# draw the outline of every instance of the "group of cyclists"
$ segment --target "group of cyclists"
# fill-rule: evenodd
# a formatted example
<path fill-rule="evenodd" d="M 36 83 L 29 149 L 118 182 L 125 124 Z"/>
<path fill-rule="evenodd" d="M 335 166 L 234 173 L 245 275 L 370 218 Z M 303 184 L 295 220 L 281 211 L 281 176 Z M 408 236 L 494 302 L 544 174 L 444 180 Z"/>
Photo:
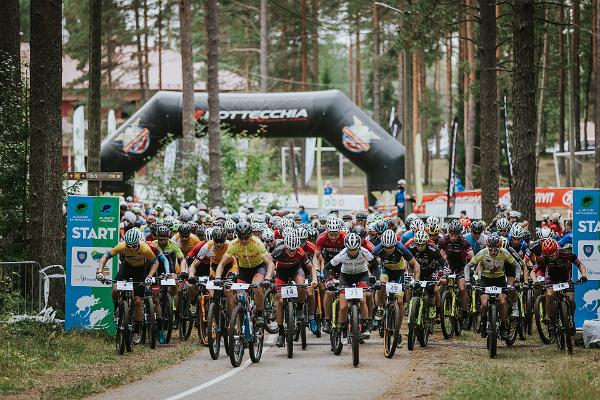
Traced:
<path fill-rule="evenodd" d="M 345 298 L 344 288 L 368 288 L 360 302 L 361 341 L 368 340 L 371 332 L 382 324 L 386 295 L 386 283 L 400 284 L 403 291 L 395 297 L 402 310 L 411 299 L 411 291 L 422 281 L 435 281 L 428 294 L 435 309 L 437 323 L 445 317 L 440 297 L 450 276 L 456 281 L 458 293 L 458 321 L 468 316 L 472 298 L 471 286 L 504 288 L 543 282 L 545 290 L 545 322 L 551 332 L 555 304 L 552 284 L 571 281 L 572 264 L 578 268 L 581 282 L 587 281 L 586 268 L 570 250 L 570 222 L 556 226 L 545 224 L 532 233 L 518 211 L 501 210 L 496 218 L 489 223 L 464 217 L 445 221 L 435 216 L 426 217 L 410 214 L 404 220 L 374 212 L 356 211 L 341 213 L 335 210 L 319 215 L 311 215 L 307 224 L 299 214 L 291 212 L 261 212 L 246 204 L 235 212 L 217 207 L 209 210 L 205 205 L 189 202 L 184 204 L 179 212 L 166 205 L 123 201 L 121 205 L 121 242 L 102 257 L 97 272 L 98 279 L 103 280 L 106 263 L 114 256 L 120 257 L 116 281 L 131 280 L 138 283 L 134 288 L 135 307 L 133 344 L 140 343 L 142 321 L 142 300 L 146 286 L 156 286 L 156 277 L 168 275 L 178 279 L 178 283 L 170 289 L 174 298 L 175 318 L 179 318 L 183 281 L 193 290 L 201 277 L 209 277 L 214 287 L 226 287 L 231 281 L 251 284 L 254 323 L 258 326 L 277 324 L 277 346 L 284 347 L 283 300 L 279 290 L 287 284 L 298 285 L 297 319 L 305 322 L 312 334 L 332 333 L 332 287 L 339 287 L 339 323 L 342 343 L 348 343 L 348 302 Z M 506 292 L 498 294 L 500 335 L 506 335 L 510 312 Z M 165 343 L 158 290 L 154 290 L 159 343 Z M 481 291 L 478 305 L 481 317 L 480 331 L 483 336 L 489 295 Z M 274 315 L 267 314 L 265 292 L 270 288 L 276 292 L 273 301 Z M 228 313 L 232 311 L 236 294 L 225 289 Z M 115 284 L 113 294 L 116 311 L 119 295 Z M 575 309 L 573 295 L 570 291 L 571 310 Z"/>

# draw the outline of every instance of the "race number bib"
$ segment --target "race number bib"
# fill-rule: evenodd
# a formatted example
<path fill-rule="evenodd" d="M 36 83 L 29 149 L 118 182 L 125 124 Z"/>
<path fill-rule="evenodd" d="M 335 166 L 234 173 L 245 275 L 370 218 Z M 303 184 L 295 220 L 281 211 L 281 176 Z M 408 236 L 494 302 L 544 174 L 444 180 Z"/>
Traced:
<path fill-rule="evenodd" d="M 401 283 L 387 282 L 386 285 L 386 292 L 389 293 L 398 293 L 402 292 L 403 288 Z"/>
<path fill-rule="evenodd" d="M 283 286 L 281 290 L 281 294 L 283 299 L 290 298 L 297 298 L 298 296 L 298 290 L 296 286 Z"/>
<path fill-rule="evenodd" d="M 133 282 L 123 281 L 118 281 L 117 284 L 117 290 L 124 291 L 132 291 L 133 289 Z"/>
<path fill-rule="evenodd" d="M 543 276 L 537 276 L 536 281 L 539 282 L 545 282 L 545 277 Z"/>
<path fill-rule="evenodd" d="M 237 291 L 243 290 L 247 290 L 250 286 L 250 284 L 244 283 L 234 283 L 231 285 L 231 289 Z"/>
<path fill-rule="evenodd" d="M 491 286 L 485 288 L 485 293 L 488 294 L 499 294 L 502 292 L 502 288 L 493 286 Z"/>
<path fill-rule="evenodd" d="M 214 281 L 209 281 L 208 283 L 207 281 L 206 288 L 208 290 L 222 290 L 222 287 L 214 285 Z"/>
<path fill-rule="evenodd" d="M 176 284 L 175 279 L 164 279 L 166 280 L 162 280 L 161 283 L 162 286 L 175 286 Z"/>
<path fill-rule="evenodd" d="M 562 282 L 564 283 L 553 284 L 552 287 L 554 291 L 561 291 L 569 288 L 569 283 L 567 282 Z"/>
<path fill-rule="evenodd" d="M 361 288 L 345 288 L 345 298 L 348 299 L 362 299 L 363 297 L 363 289 Z"/>

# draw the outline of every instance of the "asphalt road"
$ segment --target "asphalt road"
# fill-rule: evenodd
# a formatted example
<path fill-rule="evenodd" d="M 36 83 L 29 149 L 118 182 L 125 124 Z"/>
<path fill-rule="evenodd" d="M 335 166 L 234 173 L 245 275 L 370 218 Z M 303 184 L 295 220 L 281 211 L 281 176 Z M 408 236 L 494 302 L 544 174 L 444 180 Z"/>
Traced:
<path fill-rule="evenodd" d="M 330 399 L 376 399 L 397 384 L 401 374 L 409 368 L 410 358 L 405 347 L 399 349 L 393 359 L 386 359 L 383 355 L 383 344 L 377 333 L 372 331 L 373 336 L 360 346 L 360 365 L 356 368 L 352 367 L 351 346 L 345 346 L 340 356 L 335 356 L 330 350 L 328 334 L 319 339 L 309 333 L 307 349 L 303 351 L 299 344 L 294 348 L 294 359 L 288 359 L 285 348 L 277 348 L 272 343 L 275 338 L 272 334 L 266 340 L 262 358 L 258 364 L 251 364 L 247 350 L 240 368 L 232 368 L 229 358 L 222 348 L 219 360 L 212 360 L 207 349 L 176 365 L 147 376 L 142 380 L 106 392 L 91 398 L 96 400 L 105 399 L 109 400 L 138 398 L 149 399 L 229 399 L 233 398 L 266 400 L 288 398 L 296 400 L 307 399 L 313 400 L 323 398 L 324 394 Z"/>

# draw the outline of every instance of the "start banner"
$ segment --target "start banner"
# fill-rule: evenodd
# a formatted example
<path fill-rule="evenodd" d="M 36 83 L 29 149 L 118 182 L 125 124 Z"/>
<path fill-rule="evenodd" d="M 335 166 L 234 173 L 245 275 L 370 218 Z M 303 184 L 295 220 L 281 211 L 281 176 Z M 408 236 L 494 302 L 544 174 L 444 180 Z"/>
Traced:
<path fill-rule="evenodd" d="M 594 189 L 576 190 L 573 193 L 573 250 L 586 269 L 588 280 L 585 284 L 575 286 L 575 300 L 577 309 L 575 313 L 575 321 L 576 327 L 581 328 L 586 320 L 600 320 L 600 190 Z M 579 270 L 573 265 L 573 280 L 579 279 Z"/>
<path fill-rule="evenodd" d="M 115 329 L 112 317 L 113 305 L 111 295 L 111 286 L 107 286 L 96 280 L 96 272 L 100 258 L 109 250 L 117 244 L 119 239 L 119 199 L 115 197 L 69 196 L 67 202 L 66 286 L 65 309 L 65 326 L 66 330 L 75 329 L 101 330 L 114 335 Z M 107 263 L 104 273 L 107 277 L 115 277 L 118 267 L 118 259 L 116 256 Z"/>

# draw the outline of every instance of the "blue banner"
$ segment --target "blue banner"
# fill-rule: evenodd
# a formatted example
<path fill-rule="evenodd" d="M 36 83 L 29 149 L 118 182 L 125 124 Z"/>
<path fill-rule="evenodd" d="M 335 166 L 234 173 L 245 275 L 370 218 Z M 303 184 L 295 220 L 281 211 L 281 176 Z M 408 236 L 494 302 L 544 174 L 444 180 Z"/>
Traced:
<path fill-rule="evenodd" d="M 585 266 L 587 272 L 588 282 L 575 286 L 575 299 L 576 303 L 575 322 L 577 328 L 581 328 L 585 320 L 600 320 L 600 189 L 574 189 L 573 194 L 573 251 Z M 574 266 L 573 275 L 574 280 L 579 279 L 579 270 Z"/>
<path fill-rule="evenodd" d="M 119 199 L 115 197 L 69 196 L 67 202 L 66 288 L 65 309 L 65 329 L 81 329 L 100 330 L 112 334 L 116 331 L 112 317 L 113 311 L 113 304 L 111 296 L 111 286 L 107 286 L 96 280 L 96 272 L 100 258 L 109 250 L 117 244 L 119 239 Z M 116 276 L 119 258 L 115 257 L 108 262 L 104 271 L 104 275 L 111 278 Z"/>

